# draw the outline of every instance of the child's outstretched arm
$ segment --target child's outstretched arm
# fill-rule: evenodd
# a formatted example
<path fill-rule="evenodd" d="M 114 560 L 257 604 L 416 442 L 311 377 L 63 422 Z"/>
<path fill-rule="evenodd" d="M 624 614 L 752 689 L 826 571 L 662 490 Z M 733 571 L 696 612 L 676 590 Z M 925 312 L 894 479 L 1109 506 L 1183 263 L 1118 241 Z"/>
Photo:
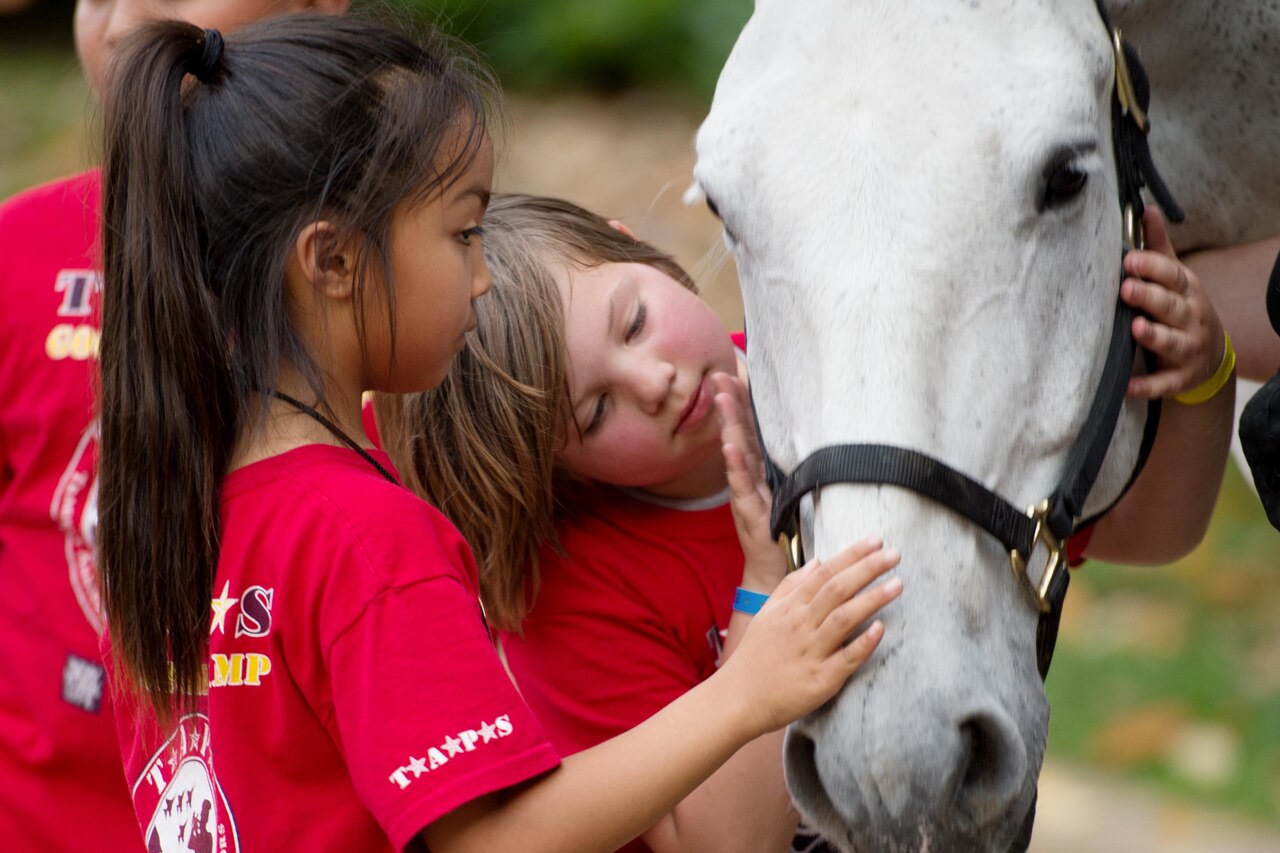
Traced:
<path fill-rule="evenodd" d="M 901 585 L 894 579 L 868 589 L 868 585 L 898 563 L 898 554 L 887 548 L 862 556 L 851 547 L 824 562 L 814 562 L 783 580 L 751 624 L 735 655 L 714 674 L 636 728 L 566 759 L 559 769 L 521 787 L 480 798 L 433 822 L 422 834 L 430 849 L 439 853 L 504 850 L 565 853 L 614 850 L 654 824 L 745 744 L 800 717 L 829 699 L 867 659 L 883 635 L 883 624 L 876 621 L 846 644 L 855 630 L 898 594 Z"/>
<path fill-rule="evenodd" d="M 1222 324 L 1195 273 L 1176 258 L 1160 212 L 1149 208 L 1143 220 L 1150 248 L 1127 254 L 1124 267 L 1131 276 L 1122 283 L 1121 296 L 1130 305 L 1150 315 L 1133 320 L 1134 339 L 1159 357 L 1155 373 L 1130 379 L 1129 396 L 1164 400 L 1160 428 L 1146 466 L 1125 497 L 1097 524 L 1088 548 L 1088 556 L 1124 563 L 1165 563 L 1182 557 L 1202 540 L 1218 495 L 1231 438 L 1234 407 L 1234 370 Z"/>

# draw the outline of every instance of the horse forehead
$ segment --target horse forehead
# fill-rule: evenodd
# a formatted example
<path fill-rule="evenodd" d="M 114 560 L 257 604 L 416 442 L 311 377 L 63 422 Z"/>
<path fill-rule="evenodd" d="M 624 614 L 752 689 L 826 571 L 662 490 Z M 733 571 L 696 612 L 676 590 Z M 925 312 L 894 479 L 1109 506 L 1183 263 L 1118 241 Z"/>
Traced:
<path fill-rule="evenodd" d="M 1037 3 L 990 0 L 936 0 L 875 3 L 822 0 L 761 0 L 720 75 L 713 106 L 697 138 L 700 170 L 738 172 L 747 164 L 765 158 L 786 160 L 790 171 L 803 166 L 793 155 L 796 147 L 819 140 L 840 144 L 852 136 L 909 157 L 914 128 L 940 130 L 972 139 L 1018 122 L 1052 122 L 1057 115 L 1081 112 L 1096 104 L 1109 78 L 1110 60 L 1105 33 L 1091 0 Z M 1043 92 L 1056 92 L 1047 102 Z"/>

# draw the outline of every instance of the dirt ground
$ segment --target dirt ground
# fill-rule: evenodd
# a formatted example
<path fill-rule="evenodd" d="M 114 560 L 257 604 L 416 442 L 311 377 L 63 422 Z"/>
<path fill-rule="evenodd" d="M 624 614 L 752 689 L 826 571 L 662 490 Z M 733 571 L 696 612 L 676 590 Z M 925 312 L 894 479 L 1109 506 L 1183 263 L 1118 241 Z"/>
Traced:
<path fill-rule="evenodd" d="M 717 223 L 701 203 L 686 206 L 681 199 L 692 180 L 693 144 L 699 116 L 651 96 L 633 95 L 610 101 L 582 98 L 565 98 L 535 103 L 515 98 L 510 104 L 510 125 L 498 171 L 497 188 L 563 196 L 611 218 L 623 219 L 639 236 L 670 252 L 688 268 L 729 329 L 742 328 L 742 307 L 733 263 L 722 246 Z M 1095 772 L 1050 763 L 1042 773 L 1037 825 L 1031 849 L 1035 853 L 1209 853 L 1279 853 L 1280 833 L 1197 807 L 1192 803 L 1169 800 Z"/>

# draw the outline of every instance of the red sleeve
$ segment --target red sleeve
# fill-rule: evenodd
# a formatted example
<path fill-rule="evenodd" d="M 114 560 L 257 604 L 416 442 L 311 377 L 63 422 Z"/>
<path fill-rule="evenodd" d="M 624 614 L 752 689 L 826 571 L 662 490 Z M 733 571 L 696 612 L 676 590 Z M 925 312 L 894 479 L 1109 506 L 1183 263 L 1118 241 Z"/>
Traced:
<path fill-rule="evenodd" d="M 525 781 L 555 766 L 559 759 L 505 673 L 482 624 L 475 598 L 456 580 L 442 578 L 388 591 L 370 602 L 361 618 L 334 641 L 329 653 L 334 720 L 356 792 L 400 850 L 440 816 L 481 795 Z"/>

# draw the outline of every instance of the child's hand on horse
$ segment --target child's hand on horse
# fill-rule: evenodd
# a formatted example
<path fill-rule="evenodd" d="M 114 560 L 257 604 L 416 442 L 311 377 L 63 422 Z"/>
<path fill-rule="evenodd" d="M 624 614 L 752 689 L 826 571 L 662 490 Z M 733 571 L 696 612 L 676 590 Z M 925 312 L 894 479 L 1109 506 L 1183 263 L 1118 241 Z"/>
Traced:
<path fill-rule="evenodd" d="M 1222 324 L 1195 273 L 1178 259 L 1169 238 L 1162 213 L 1149 207 L 1142 218 L 1147 240 L 1147 249 L 1130 251 L 1125 257 L 1124 268 L 1129 277 L 1121 283 L 1121 297 L 1129 306 L 1147 313 L 1131 321 L 1135 341 L 1158 356 L 1156 372 L 1129 379 L 1128 396 L 1151 399 L 1174 396 L 1195 388 L 1215 374 L 1225 355 L 1226 340 Z"/>
<path fill-rule="evenodd" d="M 901 594 L 903 582 L 894 576 L 875 583 L 899 564 L 900 556 L 894 548 L 886 548 L 879 538 L 867 538 L 821 561 L 815 560 L 783 579 L 751 623 L 734 655 L 726 661 L 719 672 L 744 684 L 731 693 L 735 696 L 746 696 L 759 733 L 771 732 L 817 707 L 834 695 L 868 658 L 882 639 L 885 628 L 877 613 Z"/>
<path fill-rule="evenodd" d="M 771 592 L 787 573 L 786 556 L 770 534 L 771 491 L 766 482 L 762 453 L 758 445 L 755 424 L 745 383 L 740 379 L 724 373 L 716 373 L 711 377 L 715 391 L 715 402 L 721 421 L 721 438 L 728 484 L 731 492 L 731 507 L 744 555 L 743 587 L 758 592 Z"/>

